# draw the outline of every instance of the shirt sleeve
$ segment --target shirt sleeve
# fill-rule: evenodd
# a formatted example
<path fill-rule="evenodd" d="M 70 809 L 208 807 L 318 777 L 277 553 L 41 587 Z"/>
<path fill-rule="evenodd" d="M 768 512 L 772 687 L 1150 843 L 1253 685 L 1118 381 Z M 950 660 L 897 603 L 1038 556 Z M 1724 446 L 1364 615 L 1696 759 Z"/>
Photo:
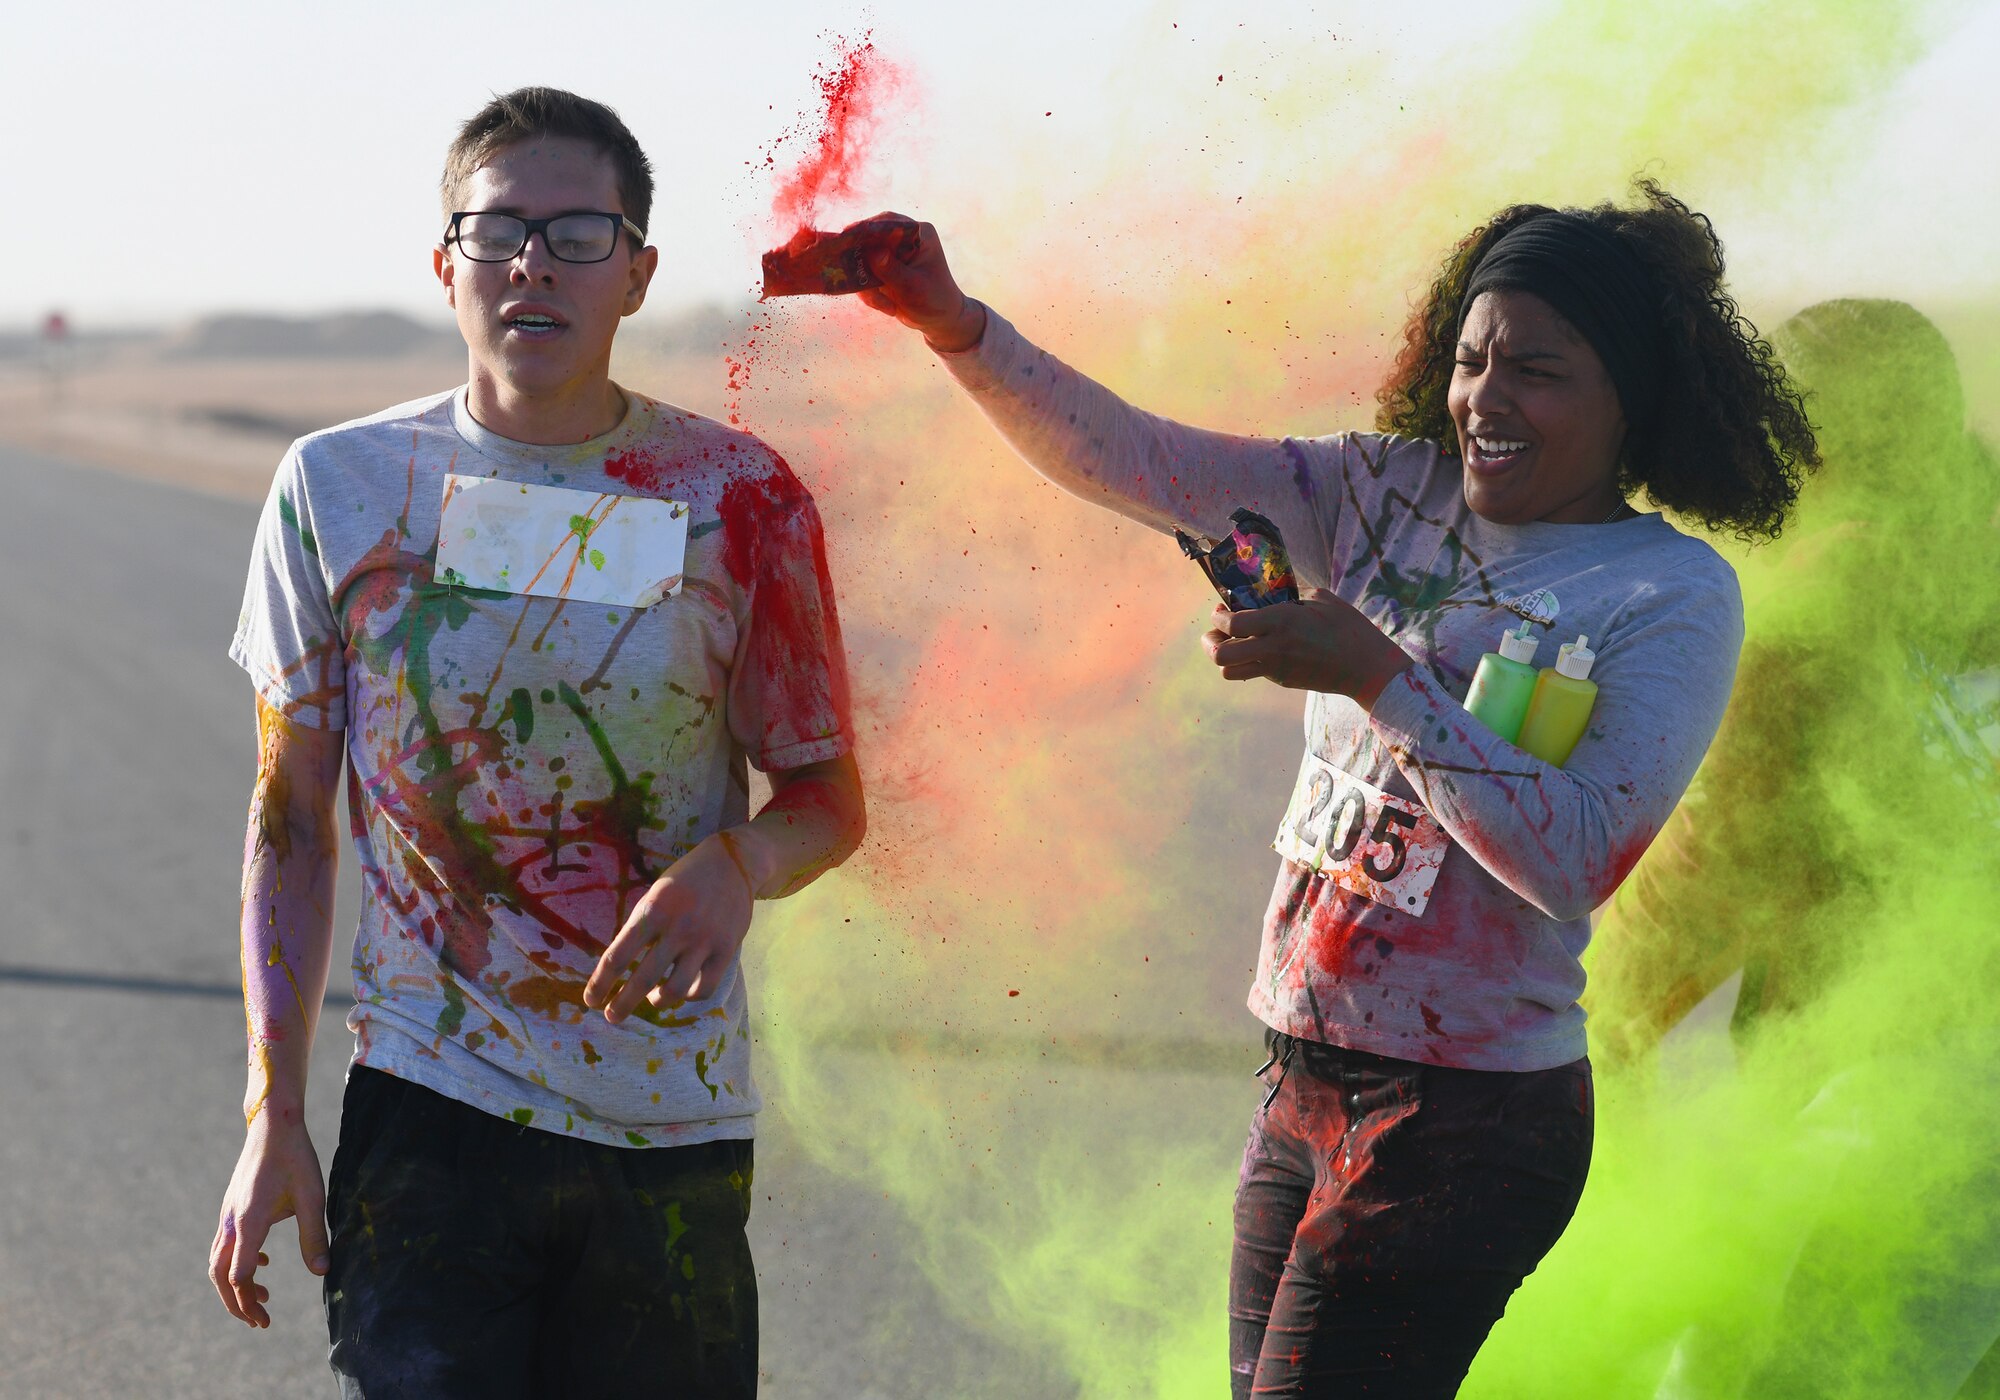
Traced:
<path fill-rule="evenodd" d="M 1593 676 L 1600 688 L 1586 732 L 1562 768 L 1548 764 L 1494 735 L 1420 665 L 1407 668 L 1382 691 L 1370 719 L 1423 804 L 1463 850 L 1499 881 L 1554 919 L 1579 920 L 1611 896 L 1667 821 L 1716 733 L 1729 698 L 1743 636 L 1742 607 L 1733 574 L 1718 559 L 1706 587 L 1657 588 L 1606 636 Z"/>
<path fill-rule="evenodd" d="M 257 527 L 243 602 L 229 656 L 248 673 L 260 698 L 295 722 L 323 729 L 344 729 L 346 721 L 344 646 L 330 601 L 330 587 L 319 553 L 299 446 L 294 444 L 279 466 Z"/>
<path fill-rule="evenodd" d="M 1036 470 L 1063 489 L 1155 530 L 1220 537 L 1229 531 L 1232 511 L 1248 507 L 1277 526 L 1299 579 L 1309 586 L 1330 586 L 1329 547 L 1338 524 L 1345 459 L 1345 437 L 1303 439 L 1250 437 L 1195 428 L 1140 410 L 1023 338 L 1011 324 L 989 309 L 986 330 L 978 347 L 938 357 L 1005 439 Z"/>
<path fill-rule="evenodd" d="M 810 494 L 781 466 L 781 480 L 771 485 L 767 506 L 748 535 L 752 551 L 747 624 L 740 631 L 727 693 L 730 730 L 759 771 L 786 770 L 837 757 L 853 749 L 849 691 L 843 644 L 820 518 Z"/>

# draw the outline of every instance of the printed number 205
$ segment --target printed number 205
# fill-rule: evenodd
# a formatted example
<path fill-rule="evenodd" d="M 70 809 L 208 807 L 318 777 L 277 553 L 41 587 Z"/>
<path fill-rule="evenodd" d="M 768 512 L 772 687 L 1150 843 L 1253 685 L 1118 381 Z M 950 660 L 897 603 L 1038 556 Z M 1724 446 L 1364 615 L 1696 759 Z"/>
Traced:
<path fill-rule="evenodd" d="M 1300 844 L 1308 849 L 1321 849 L 1324 839 L 1324 864 L 1338 865 L 1349 861 L 1366 830 L 1368 842 L 1382 849 L 1361 858 L 1360 870 L 1376 882 L 1389 882 L 1402 871 L 1408 855 L 1405 833 L 1416 829 L 1418 819 L 1383 802 L 1371 812 L 1370 794 L 1353 783 L 1341 782 L 1335 774 L 1323 768 L 1313 773 L 1305 807 L 1292 827 Z M 1387 860 L 1379 864 L 1376 857 L 1386 854 Z"/>

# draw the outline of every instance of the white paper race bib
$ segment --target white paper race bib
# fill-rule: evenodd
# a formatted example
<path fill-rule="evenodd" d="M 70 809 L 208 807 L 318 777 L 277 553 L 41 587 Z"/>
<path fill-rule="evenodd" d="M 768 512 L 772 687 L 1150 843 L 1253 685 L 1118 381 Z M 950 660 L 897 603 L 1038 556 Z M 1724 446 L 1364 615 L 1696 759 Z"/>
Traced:
<path fill-rule="evenodd" d="M 1414 917 L 1423 915 L 1450 838 L 1419 803 L 1391 795 L 1307 753 L 1291 801 L 1272 846 L 1286 859 L 1322 874 L 1344 889 Z"/>
<path fill-rule="evenodd" d="M 451 474 L 445 475 L 435 567 L 436 581 L 449 585 L 642 608 L 678 593 L 681 587 L 689 520 L 689 506 L 681 502 Z"/>

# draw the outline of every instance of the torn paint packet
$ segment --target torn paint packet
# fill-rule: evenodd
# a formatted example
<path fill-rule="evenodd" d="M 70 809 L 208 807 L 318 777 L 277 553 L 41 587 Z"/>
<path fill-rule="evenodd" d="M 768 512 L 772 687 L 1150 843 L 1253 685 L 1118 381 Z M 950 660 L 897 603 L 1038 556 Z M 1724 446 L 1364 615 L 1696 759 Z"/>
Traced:
<path fill-rule="evenodd" d="M 510 593 L 644 608 L 680 591 L 691 511 L 683 502 L 453 474 L 445 475 L 434 574 L 437 583 Z"/>
<path fill-rule="evenodd" d="M 802 295 L 841 295 L 878 287 L 882 282 L 867 263 L 871 252 L 887 247 L 905 262 L 916 255 L 919 239 L 916 222 L 902 219 L 861 220 L 836 234 L 801 228 L 784 247 L 762 254 L 763 298 Z"/>
<path fill-rule="evenodd" d="M 1345 890 L 1413 917 L 1423 915 L 1450 839 L 1436 821 L 1418 802 L 1392 795 L 1307 753 L 1273 847 L 1287 860 L 1326 877 Z"/>
<path fill-rule="evenodd" d="M 1197 562 L 1226 605 L 1235 612 L 1299 600 L 1299 593 L 1290 562 L 1277 527 L 1265 517 L 1241 507 L 1232 514 L 1232 532 L 1220 541 L 1192 537 L 1177 529 L 1174 534 L 1184 554 Z"/>

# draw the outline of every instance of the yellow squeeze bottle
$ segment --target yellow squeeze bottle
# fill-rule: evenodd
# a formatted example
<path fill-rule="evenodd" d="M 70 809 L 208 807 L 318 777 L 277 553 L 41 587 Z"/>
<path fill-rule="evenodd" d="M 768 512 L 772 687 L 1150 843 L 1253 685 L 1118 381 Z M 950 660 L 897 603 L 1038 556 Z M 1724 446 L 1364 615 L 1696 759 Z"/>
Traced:
<path fill-rule="evenodd" d="M 1561 767 L 1585 732 L 1599 688 L 1588 677 L 1596 655 L 1587 647 L 1588 635 L 1580 635 L 1576 642 L 1561 645 L 1555 667 L 1541 670 L 1517 742 L 1520 748 L 1557 767 Z"/>

